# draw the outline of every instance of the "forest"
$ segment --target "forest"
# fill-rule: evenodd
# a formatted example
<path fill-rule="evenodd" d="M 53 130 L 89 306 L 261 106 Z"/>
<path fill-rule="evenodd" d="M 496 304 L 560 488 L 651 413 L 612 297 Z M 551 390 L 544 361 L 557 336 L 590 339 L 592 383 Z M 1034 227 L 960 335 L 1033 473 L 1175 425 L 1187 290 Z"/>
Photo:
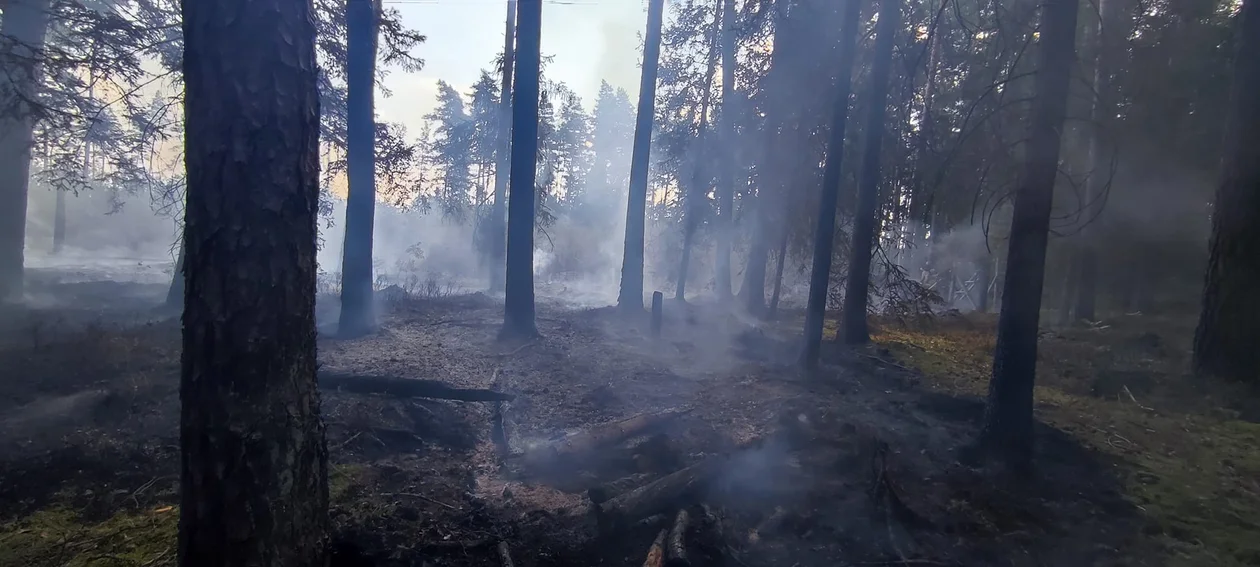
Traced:
<path fill-rule="evenodd" d="M 1260 0 L 623 0 L 639 6 L 636 92 L 605 75 L 592 95 L 560 78 L 568 52 L 551 53 L 549 14 L 597 0 L 493 0 L 477 12 L 503 34 L 471 84 L 436 78 L 435 96 L 389 88 L 391 78 L 424 73 L 434 34 L 460 33 L 405 16 L 417 0 L 0 0 L 0 561 L 0 567 L 451 566 L 831 567 L 836 566 L 1260 566 L 1260 285 L 1260 212 Z M 386 98 L 424 109 L 418 130 L 380 111 Z"/>

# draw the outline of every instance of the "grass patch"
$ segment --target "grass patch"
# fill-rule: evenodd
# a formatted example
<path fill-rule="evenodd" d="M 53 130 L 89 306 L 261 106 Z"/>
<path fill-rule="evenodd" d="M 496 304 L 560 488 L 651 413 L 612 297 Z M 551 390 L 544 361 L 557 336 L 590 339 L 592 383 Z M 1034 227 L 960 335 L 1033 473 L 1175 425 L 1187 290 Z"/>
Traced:
<path fill-rule="evenodd" d="M 1187 373 L 1192 322 L 1129 315 L 1104 325 L 1044 331 L 1040 339 L 1036 397 L 1037 417 L 1126 464 L 1120 472 L 1128 496 L 1145 514 L 1148 522 L 1142 534 L 1166 552 L 1169 566 L 1212 565 L 1228 567 L 1260 564 L 1260 520 L 1254 515 L 1260 503 L 1260 425 L 1240 420 L 1244 403 L 1254 403 L 1254 393 L 1192 377 Z M 893 324 L 877 325 L 873 338 L 902 364 L 923 372 L 927 387 L 955 395 L 985 395 L 991 370 L 996 324 L 995 316 L 966 316 L 915 326 Z"/>
<path fill-rule="evenodd" d="M 32 567 L 142 566 L 151 567 L 176 564 L 175 548 L 178 525 L 178 511 L 169 505 L 145 511 L 123 511 L 101 521 L 87 521 L 73 510 L 60 505 L 39 511 L 16 521 L 0 526 L 0 565 Z"/>
<path fill-rule="evenodd" d="M 58 496 L 57 502 L 25 516 L 0 525 L 0 567 L 159 567 L 175 565 L 179 509 L 170 505 L 155 505 L 148 509 L 119 509 L 105 519 L 90 518 L 71 507 L 68 492 Z M 341 464 L 331 466 L 329 478 L 330 500 L 332 504 L 346 506 L 354 502 L 361 477 L 366 469 L 363 465 Z"/>

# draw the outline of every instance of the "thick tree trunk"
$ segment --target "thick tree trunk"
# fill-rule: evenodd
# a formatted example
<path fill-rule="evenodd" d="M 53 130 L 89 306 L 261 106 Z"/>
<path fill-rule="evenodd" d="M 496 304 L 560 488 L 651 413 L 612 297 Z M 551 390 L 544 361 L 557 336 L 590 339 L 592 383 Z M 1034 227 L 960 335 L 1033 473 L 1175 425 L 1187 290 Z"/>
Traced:
<path fill-rule="evenodd" d="M 36 99 L 42 65 L 35 54 L 42 51 L 49 19 L 50 0 L 7 0 L 0 26 L 0 96 L 0 301 L 21 298 L 23 291 L 25 230 L 31 154 L 35 121 L 34 110 L 28 102 Z"/>
<path fill-rule="evenodd" d="M 1015 197 L 996 348 L 984 425 L 980 435 L 980 446 L 987 451 L 999 454 L 1022 467 L 1031 463 L 1033 439 L 1033 388 L 1035 375 L 1039 318 L 1044 279 L 1047 240 L 1071 70 L 1074 60 L 1078 0 L 1046 0 L 1041 18 L 1036 77 L 1036 92 L 1023 176 Z"/>
<path fill-rule="evenodd" d="M 770 247 L 768 220 L 764 211 L 769 205 L 762 194 L 750 200 L 753 207 L 751 212 L 753 227 L 747 262 L 739 294 L 746 310 L 750 314 L 757 317 L 763 316 L 766 310 L 765 297 L 765 284 Z M 766 186 L 761 186 L 759 192 L 764 191 Z"/>
<path fill-rule="evenodd" d="M 690 269 L 690 262 L 695 234 L 700 224 L 701 206 L 707 192 L 705 170 L 703 166 L 707 145 L 708 117 L 712 99 L 711 92 L 717 64 L 719 35 L 723 21 L 721 16 L 722 2 L 715 4 L 713 34 L 711 38 L 701 103 L 696 148 L 693 153 L 691 179 L 684 195 L 685 202 L 684 239 L 680 262 L 678 281 L 675 292 L 675 300 L 685 301 L 685 291 Z"/>
<path fill-rule="evenodd" d="M 504 325 L 501 334 L 504 338 L 536 336 L 533 268 L 536 167 L 537 163 L 540 54 L 542 0 L 519 0 L 518 13 L 519 23 L 517 53 L 519 66 L 513 93 L 510 193 L 511 197 L 509 204 Z"/>
<path fill-rule="evenodd" d="M 852 78 L 862 0 L 846 0 L 840 32 L 841 45 L 837 95 L 828 144 L 821 198 L 815 235 L 813 260 L 804 334 L 804 346 L 801 357 L 801 364 L 808 369 L 817 367 L 821 346 L 832 259 L 838 196 L 843 170 L 844 145 L 848 120 Z"/>
<path fill-rule="evenodd" d="M 882 0 L 876 34 L 875 57 L 870 78 L 869 115 L 865 130 L 862 164 L 858 189 L 852 242 L 842 317 L 842 340 L 847 344 L 864 344 L 870 341 L 867 319 L 868 291 L 872 250 L 876 235 L 876 215 L 879 204 L 879 185 L 881 181 L 881 147 L 883 143 L 892 49 L 900 18 L 900 0 Z"/>
<path fill-rule="evenodd" d="M 656 85 L 659 59 L 663 13 L 663 0 L 651 0 L 649 4 L 644 55 L 633 145 L 620 289 L 618 304 L 621 309 L 634 312 L 642 312 L 644 305 L 643 296 L 645 221 L 648 180 Z"/>
<path fill-rule="evenodd" d="M 515 52 L 517 0 L 508 0 L 507 8 L 503 57 L 503 71 L 500 94 L 498 140 L 495 152 L 494 200 L 491 213 L 490 229 L 491 249 L 490 266 L 490 290 L 493 294 L 504 290 L 505 262 L 507 195 L 511 163 L 511 137 L 513 77 Z"/>
<path fill-rule="evenodd" d="M 1260 127 L 1260 108 L 1254 103 L 1260 91 L 1260 0 L 1246 0 L 1243 4 L 1235 65 L 1231 121 L 1229 119 L 1221 177 L 1213 207 L 1209 262 L 1206 274 L 1202 308 L 1194 342 L 1194 367 L 1199 373 L 1240 381 L 1260 383 L 1260 349 L 1256 349 L 1256 338 L 1260 336 L 1260 293 L 1257 287 L 1260 276 Z"/>
<path fill-rule="evenodd" d="M 346 9 L 347 29 L 347 164 L 348 187 L 342 269 L 341 307 L 339 321 L 339 334 L 344 337 L 360 336 L 373 331 L 376 325 L 376 315 L 373 300 L 373 238 L 375 195 L 375 157 L 374 152 L 375 130 L 374 105 L 375 65 L 377 45 L 378 15 L 374 0 L 348 0 Z"/>
<path fill-rule="evenodd" d="M 181 386 L 181 495 L 178 561 L 184 567 L 325 566 L 329 528 L 326 444 L 316 377 L 315 283 L 319 169 L 319 105 L 313 7 L 309 0 L 221 0 L 182 3 L 184 54 L 187 196 L 185 223 L 187 294 L 184 311 Z"/>
<path fill-rule="evenodd" d="M 734 229 L 734 119 L 733 115 L 734 89 L 734 74 L 736 62 L 734 8 L 734 0 L 722 0 L 722 106 L 719 116 L 718 138 L 719 154 L 717 195 L 719 213 L 717 231 L 717 251 L 715 263 L 715 291 L 720 301 L 729 301 L 732 297 L 732 277 L 731 254 Z"/>

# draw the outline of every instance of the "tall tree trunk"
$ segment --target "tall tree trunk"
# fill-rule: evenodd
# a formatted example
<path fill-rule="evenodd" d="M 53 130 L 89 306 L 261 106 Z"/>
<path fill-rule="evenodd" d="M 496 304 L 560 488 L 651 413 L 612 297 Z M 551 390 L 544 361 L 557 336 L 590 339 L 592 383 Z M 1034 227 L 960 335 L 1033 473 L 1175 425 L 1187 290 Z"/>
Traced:
<path fill-rule="evenodd" d="M 1033 437 L 1033 399 L 1039 318 L 1044 281 L 1047 240 L 1071 70 L 1074 62 L 1078 0 L 1047 0 L 1042 9 L 1036 73 L 1036 93 L 1022 179 L 1015 196 L 996 347 L 984 424 L 980 436 L 980 446 L 988 452 L 998 454 L 1022 467 L 1031 464 Z"/>
<path fill-rule="evenodd" d="M 863 156 L 858 189 L 852 242 L 842 317 L 842 339 L 847 344 L 864 344 L 870 341 L 867 319 L 868 292 L 872 251 L 876 235 L 876 215 L 879 204 L 879 185 L 881 181 L 881 152 L 884 135 L 892 49 L 900 18 L 900 0 L 882 0 L 876 31 L 875 57 L 870 77 L 869 115 L 865 129 Z"/>
<path fill-rule="evenodd" d="M 659 59 L 663 13 L 663 0 L 651 0 L 649 4 L 646 35 L 632 156 L 622 269 L 618 304 L 621 309 L 635 312 L 643 310 L 645 221 L 649 163 L 653 125 L 655 94 Z"/>
<path fill-rule="evenodd" d="M 490 225 L 491 255 L 489 264 L 490 274 L 490 291 L 494 293 L 504 290 L 506 231 L 507 193 L 510 176 L 511 158 L 511 123 L 513 119 L 512 102 L 513 71 L 515 60 L 515 51 L 517 0 L 508 0 L 507 7 L 499 112 L 499 123 L 495 153 L 494 201 L 492 208 Z"/>
<path fill-rule="evenodd" d="M 375 136 L 374 97 L 378 18 L 375 0 L 348 0 L 346 7 L 347 31 L 347 168 L 348 186 L 342 268 L 341 308 L 339 320 L 339 334 L 344 337 L 358 336 L 371 332 L 376 325 L 375 308 L 373 304 L 373 236 L 375 197 L 375 165 L 374 144 Z"/>
<path fill-rule="evenodd" d="M 519 0 L 518 9 L 519 27 L 517 41 L 518 72 L 512 94 L 513 104 L 511 132 L 511 158 L 510 195 L 507 230 L 505 308 L 504 325 L 500 334 L 503 337 L 531 337 L 536 335 L 533 268 L 536 169 L 537 165 L 541 19 L 542 15 L 542 0 Z"/>
<path fill-rule="evenodd" d="M 990 288 L 994 278 L 994 260 L 992 256 L 986 252 L 983 252 L 979 261 L 981 278 L 975 287 L 978 291 L 978 299 L 976 305 L 977 312 L 985 313 L 989 312 L 991 301 L 991 292 Z"/>
<path fill-rule="evenodd" d="M 56 189 L 53 229 L 53 239 L 52 254 L 60 254 L 64 247 L 66 227 L 66 200 L 65 191 Z M 90 141 L 84 139 L 84 156 L 83 175 L 85 180 L 90 180 L 92 175 L 91 160 L 91 146 Z M 89 99 L 91 96 L 91 77 L 89 73 Z M 45 161 L 47 161 L 47 144 L 45 144 Z"/>
<path fill-rule="evenodd" d="M 746 199 L 744 205 L 745 217 L 752 224 L 747 263 L 739 295 L 748 314 L 759 317 L 766 314 L 765 291 L 766 271 L 771 245 L 770 241 L 775 223 L 780 220 L 773 217 L 772 210 L 786 207 L 790 183 L 786 180 L 790 175 L 791 168 L 788 163 L 793 153 L 783 142 L 790 136 L 789 129 L 800 118 L 790 107 L 795 88 L 793 81 L 795 60 L 801 56 L 801 41 L 798 35 L 804 33 L 797 21 L 801 16 L 793 11 L 795 3 L 790 0 L 775 2 L 773 45 L 769 74 L 766 80 L 767 115 L 764 142 L 763 161 L 761 167 L 765 172 L 758 176 L 757 194 Z"/>
<path fill-rule="evenodd" d="M 708 117 L 712 99 L 711 91 L 717 65 L 719 36 L 722 24 L 722 3 L 718 1 L 715 5 L 713 32 L 710 40 L 708 58 L 701 104 L 696 148 L 693 153 L 691 179 L 684 194 L 685 203 L 684 214 L 684 239 L 680 263 L 678 281 L 675 292 L 675 300 L 685 301 L 685 290 L 690 268 L 690 260 L 696 232 L 700 223 L 701 205 L 707 193 L 705 185 L 702 185 L 705 170 L 703 166 L 707 144 Z"/>
<path fill-rule="evenodd" d="M 718 133 L 719 146 L 718 183 L 717 192 L 719 213 L 717 231 L 717 256 L 715 262 L 715 281 L 716 293 L 720 301 L 729 301 L 732 297 L 732 277 L 731 252 L 734 233 L 734 159 L 734 74 L 736 62 L 734 0 L 722 0 L 722 107 L 720 111 Z"/>
<path fill-rule="evenodd" d="M 1256 337 L 1260 336 L 1260 294 L 1255 285 L 1260 278 L 1260 108 L 1254 103 L 1260 91 L 1260 0 L 1244 0 L 1234 72 L 1233 99 L 1221 169 L 1222 173 L 1213 206 L 1210 252 L 1200 317 L 1194 340 L 1194 368 L 1201 373 L 1233 380 L 1257 383 L 1260 366 L 1260 349 L 1256 349 Z"/>
<path fill-rule="evenodd" d="M 1118 66 L 1116 59 L 1123 56 L 1128 30 L 1119 0 L 1097 0 L 1100 16 L 1096 33 L 1098 49 L 1093 80 L 1094 94 L 1090 122 L 1085 126 L 1088 130 L 1088 153 L 1090 165 L 1084 189 L 1085 209 L 1083 216 L 1085 222 L 1090 224 L 1099 212 L 1097 202 L 1110 176 L 1111 156 L 1101 141 L 1101 132 L 1113 122 L 1113 72 Z M 1097 255 L 1089 224 L 1085 224 L 1080 233 L 1076 272 L 1078 277 L 1075 302 L 1075 319 L 1095 320 L 1098 270 Z"/>
<path fill-rule="evenodd" d="M 781 288 L 790 233 L 790 226 L 785 216 L 789 213 L 788 207 L 785 206 L 782 211 L 785 218 L 781 219 L 780 232 L 780 238 L 777 253 L 776 270 L 775 270 L 773 290 L 769 306 L 768 316 L 772 319 L 776 316 L 781 296 Z"/>
<path fill-rule="evenodd" d="M 846 0 L 840 32 L 840 62 L 836 101 L 827 149 L 823 183 L 816 230 L 810 286 L 804 333 L 804 346 L 801 357 L 801 364 L 808 369 L 817 368 L 821 345 L 834 244 L 837 204 L 843 169 L 843 159 L 850 102 L 851 86 L 862 0 Z"/>
<path fill-rule="evenodd" d="M 187 293 L 183 318 L 181 390 L 181 497 L 177 562 L 184 567 L 268 566 L 301 567 L 326 565 L 329 528 L 326 442 L 316 378 L 315 292 L 317 219 L 319 204 L 319 104 L 313 8 L 309 0 L 223 0 L 182 2 L 184 57 L 187 200 L 185 223 Z"/>
<path fill-rule="evenodd" d="M 20 298 L 23 292 L 25 232 L 29 177 L 35 120 L 34 110 L 27 101 L 36 100 L 41 64 L 37 53 L 42 52 L 49 20 L 50 0 L 8 0 L 0 27 L 0 301 Z"/>
<path fill-rule="evenodd" d="M 66 198 L 64 190 L 55 190 L 55 201 L 52 254 L 59 254 L 63 251 L 66 229 Z"/>

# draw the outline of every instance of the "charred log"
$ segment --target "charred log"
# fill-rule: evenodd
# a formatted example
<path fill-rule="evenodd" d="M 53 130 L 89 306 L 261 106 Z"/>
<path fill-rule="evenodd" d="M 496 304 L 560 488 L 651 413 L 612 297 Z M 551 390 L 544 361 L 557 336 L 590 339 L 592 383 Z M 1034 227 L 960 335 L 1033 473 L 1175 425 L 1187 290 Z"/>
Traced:
<path fill-rule="evenodd" d="M 323 389 L 355 394 L 372 394 L 403 398 L 426 398 L 481 402 L 510 401 L 515 399 L 515 395 L 484 389 L 471 389 L 455 388 L 436 380 L 374 375 L 355 375 L 339 373 L 320 372 L 318 376 L 319 386 Z"/>
<path fill-rule="evenodd" d="M 686 534 L 689 528 L 690 520 L 688 512 L 686 508 L 679 510 L 669 534 L 666 566 L 671 567 L 687 567 L 691 564 L 687 557 L 686 546 Z"/>
<path fill-rule="evenodd" d="M 642 567 L 662 567 L 664 556 L 664 546 L 667 533 L 667 530 L 661 530 L 656 537 L 650 547 L 646 558 Z"/>
<path fill-rule="evenodd" d="M 637 415 L 621 421 L 599 425 L 574 433 L 554 442 L 530 449 L 524 455 L 525 463 L 530 466 L 539 466 L 553 464 L 560 460 L 571 460 L 658 430 L 677 418 L 690 413 L 691 409 L 673 409 L 657 412 Z"/>

